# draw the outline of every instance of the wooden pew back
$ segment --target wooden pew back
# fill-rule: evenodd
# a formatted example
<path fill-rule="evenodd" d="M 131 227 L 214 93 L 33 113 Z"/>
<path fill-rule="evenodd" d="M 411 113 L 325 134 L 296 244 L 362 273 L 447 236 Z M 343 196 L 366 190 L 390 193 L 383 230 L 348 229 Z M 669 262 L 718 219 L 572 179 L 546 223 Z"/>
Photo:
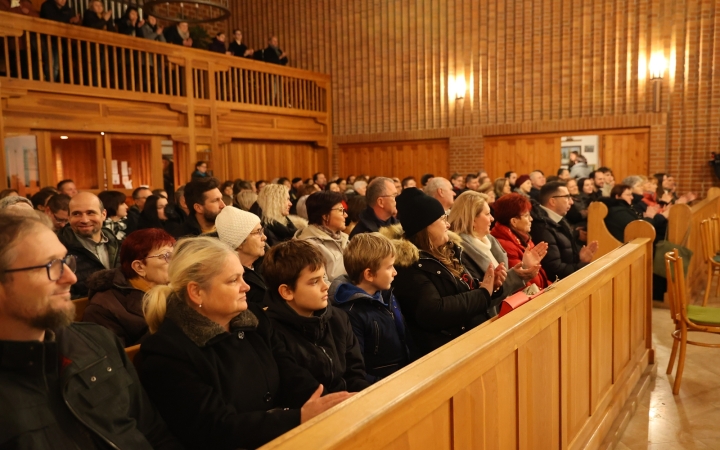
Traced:
<path fill-rule="evenodd" d="M 572 448 L 598 447 L 644 370 L 654 360 L 651 345 L 651 297 L 652 229 L 637 223 L 629 232 L 646 235 L 614 250 L 578 272 L 555 284 L 555 288 L 500 319 L 471 331 L 343 403 L 266 445 L 263 449 L 335 449 L 348 448 L 369 449 Z"/>
<path fill-rule="evenodd" d="M 75 316 L 74 321 L 81 322 L 83 318 L 83 315 L 89 301 L 87 297 L 78 299 L 72 301 L 75 306 Z"/>

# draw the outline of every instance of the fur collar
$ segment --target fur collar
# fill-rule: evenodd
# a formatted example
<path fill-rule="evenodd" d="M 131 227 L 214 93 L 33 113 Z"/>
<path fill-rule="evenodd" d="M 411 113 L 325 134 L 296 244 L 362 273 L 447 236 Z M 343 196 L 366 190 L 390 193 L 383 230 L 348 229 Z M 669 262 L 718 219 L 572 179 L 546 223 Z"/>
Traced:
<path fill-rule="evenodd" d="M 403 238 L 402 239 L 403 231 L 401 224 L 397 224 L 380 228 L 380 233 L 384 236 L 391 240 L 395 248 L 396 255 L 395 264 L 400 267 L 410 267 L 419 260 L 419 251 L 417 247 L 409 241 Z"/>
<path fill-rule="evenodd" d="M 173 295 L 168 298 L 166 317 L 176 324 L 198 347 L 203 347 L 212 339 L 227 332 L 220 325 L 194 310 L 177 296 Z M 254 330 L 258 325 L 258 319 L 249 309 L 242 312 L 237 316 L 231 320 L 230 325 L 231 330 L 241 328 Z"/>

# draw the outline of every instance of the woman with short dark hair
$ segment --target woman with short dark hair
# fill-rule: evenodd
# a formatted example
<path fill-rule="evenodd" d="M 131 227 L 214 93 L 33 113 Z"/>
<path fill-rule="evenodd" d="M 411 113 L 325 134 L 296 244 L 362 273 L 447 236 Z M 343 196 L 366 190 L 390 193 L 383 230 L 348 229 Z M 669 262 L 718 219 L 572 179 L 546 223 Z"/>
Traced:
<path fill-rule="evenodd" d="M 118 241 L 122 241 L 125 237 L 127 232 L 127 217 L 129 208 L 126 203 L 126 195 L 118 191 L 103 191 L 98 194 L 98 197 L 102 203 L 107 213 L 103 226 L 111 231 Z"/>
<path fill-rule="evenodd" d="M 317 246 L 323 255 L 325 262 L 327 280 L 331 282 L 338 276 L 346 274 L 343 259 L 343 252 L 348 243 L 348 236 L 342 232 L 345 228 L 345 221 L 348 213 L 343 205 L 344 196 L 338 192 L 328 191 L 321 191 L 311 194 L 307 199 L 305 205 L 307 209 L 309 226 L 295 234 L 295 239 L 305 240 Z"/>
<path fill-rule="evenodd" d="M 152 228 L 163 229 L 175 238 L 181 238 L 184 234 L 181 224 L 176 221 L 169 214 L 168 207 L 168 201 L 166 198 L 154 195 L 152 195 L 147 198 L 139 219 L 138 226 L 138 230 Z"/>

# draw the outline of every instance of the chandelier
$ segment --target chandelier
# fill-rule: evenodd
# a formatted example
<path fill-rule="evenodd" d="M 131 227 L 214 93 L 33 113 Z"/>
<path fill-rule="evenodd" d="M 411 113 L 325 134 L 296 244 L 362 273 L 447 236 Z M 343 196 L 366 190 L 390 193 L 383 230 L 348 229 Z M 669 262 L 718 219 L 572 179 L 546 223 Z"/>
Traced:
<path fill-rule="evenodd" d="M 175 23 L 182 22 L 187 22 L 191 24 L 207 23 L 225 20 L 231 15 L 229 7 L 229 0 L 135 0 L 135 5 L 142 9 L 145 14 L 149 14 L 159 19 Z"/>

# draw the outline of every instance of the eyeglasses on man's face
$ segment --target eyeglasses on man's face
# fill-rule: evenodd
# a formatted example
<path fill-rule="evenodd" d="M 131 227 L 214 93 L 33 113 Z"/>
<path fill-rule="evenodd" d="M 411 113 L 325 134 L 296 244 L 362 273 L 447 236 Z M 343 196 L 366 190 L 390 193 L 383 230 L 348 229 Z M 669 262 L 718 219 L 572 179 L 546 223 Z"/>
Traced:
<path fill-rule="evenodd" d="M 169 263 L 172 256 L 172 252 L 166 252 L 166 253 L 155 255 L 147 256 L 146 259 L 153 258 L 159 258 L 165 260 L 166 263 Z"/>
<path fill-rule="evenodd" d="M 69 220 L 68 218 L 60 218 L 54 213 L 52 213 L 52 215 L 55 221 L 60 224 L 67 224 Z"/>
<path fill-rule="evenodd" d="M 34 270 L 44 268 L 46 269 L 48 278 L 51 281 L 56 281 L 63 277 L 65 264 L 74 273 L 76 269 L 76 259 L 74 255 L 68 255 L 64 258 L 51 260 L 48 264 L 29 267 L 12 269 L 8 269 L 3 272 L 8 273 Z"/>

